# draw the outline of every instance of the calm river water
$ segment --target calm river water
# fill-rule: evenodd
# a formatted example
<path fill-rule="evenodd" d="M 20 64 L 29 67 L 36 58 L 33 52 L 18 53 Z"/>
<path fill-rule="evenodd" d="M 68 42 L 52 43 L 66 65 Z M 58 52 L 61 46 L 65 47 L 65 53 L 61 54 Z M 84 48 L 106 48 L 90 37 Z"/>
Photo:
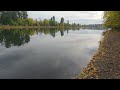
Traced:
<path fill-rule="evenodd" d="M 38 30 L 34 30 L 30 29 L 32 30 L 0 30 L 0 78 L 11 79 L 61 79 L 69 79 L 79 75 L 83 67 L 85 67 L 89 62 L 92 57 L 98 48 L 100 39 L 101 39 L 102 34 L 103 30 L 92 30 L 88 29 L 68 30 L 49 29 L 43 30 L 45 29 Z"/>

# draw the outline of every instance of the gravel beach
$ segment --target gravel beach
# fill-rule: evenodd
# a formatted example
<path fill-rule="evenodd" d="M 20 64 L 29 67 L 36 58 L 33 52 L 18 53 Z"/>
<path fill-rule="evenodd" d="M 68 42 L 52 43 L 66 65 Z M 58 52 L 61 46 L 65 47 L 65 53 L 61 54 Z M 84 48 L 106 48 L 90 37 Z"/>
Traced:
<path fill-rule="evenodd" d="M 103 34 L 104 37 L 100 42 L 99 48 L 95 55 L 93 57 L 89 64 L 88 63 L 87 67 L 83 68 L 83 70 L 79 77 L 76 78 L 79 79 L 120 79 L 120 32 L 119 32 L 115 30 L 108 30 L 110 31 L 105 31 Z"/>

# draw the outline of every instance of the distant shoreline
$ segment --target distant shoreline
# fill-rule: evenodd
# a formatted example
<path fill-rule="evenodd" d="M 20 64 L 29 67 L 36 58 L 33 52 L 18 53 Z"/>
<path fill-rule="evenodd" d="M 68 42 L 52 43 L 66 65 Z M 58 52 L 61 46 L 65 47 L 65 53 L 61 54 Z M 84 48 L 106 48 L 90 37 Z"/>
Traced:
<path fill-rule="evenodd" d="M 4 26 L 0 26 L 1 29 L 16 29 L 19 28 L 17 29 L 28 28 L 58 28 L 60 27 L 52 26 L 15 26 L 3 25 Z"/>
<path fill-rule="evenodd" d="M 104 28 L 99 28 L 101 29 L 97 28 L 93 27 L 93 28 L 84 27 L 80 27 L 74 26 L 76 27 L 70 26 L 14 26 L 4 25 L 0 25 L 0 29 L 32 29 L 45 28 L 52 28 L 65 29 L 99 29 L 100 30 Z"/>
<path fill-rule="evenodd" d="M 2 25 L 1 27 L 0 25 L 0 29 L 18 29 L 31 28 L 80 28 L 82 27 L 77 27 L 65 26 L 12 26 L 6 25 Z"/>

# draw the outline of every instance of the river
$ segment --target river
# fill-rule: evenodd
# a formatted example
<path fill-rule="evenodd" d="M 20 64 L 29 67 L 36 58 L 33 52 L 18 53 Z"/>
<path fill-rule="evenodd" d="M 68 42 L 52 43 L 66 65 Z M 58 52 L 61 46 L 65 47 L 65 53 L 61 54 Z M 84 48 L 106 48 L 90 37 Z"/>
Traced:
<path fill-rule="evenodd" d="M 96 52 L 99 46 L 99 42 L 101 39 L 103 30 L 80 29 L 72 30 L 67 29 L 67 30 L 48 29 L 44 30 L 45 29 L 38 30 L 30 29 L 32 30 L 0 30 L 0 78 L 3 79 L 70 79 L 79 75 L 83 67 L 85 67 L 90 61 L 92 57 Z"/>

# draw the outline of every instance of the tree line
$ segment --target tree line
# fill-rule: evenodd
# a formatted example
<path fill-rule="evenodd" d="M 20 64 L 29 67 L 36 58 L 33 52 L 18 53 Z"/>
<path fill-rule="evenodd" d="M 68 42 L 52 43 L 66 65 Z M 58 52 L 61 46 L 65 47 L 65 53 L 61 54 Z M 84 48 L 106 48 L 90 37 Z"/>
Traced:
<path fill-rule="evenodd" d="M 74 26 L 77 24 L 69 24 L 69 22 L 68 20 L 66 24 L 64 21 L 64 19 L 62 16 L 60 22 L 56 21 L 55 16 L 51 17 L 50 19 L 38 20 L 37 19 L 35 20 L 31 18 L 28 18 L 28 14 L 27 11 L 0 11 L 0 25 L 9 25 L 13 26 L 11 25 L 18 26 Z"/>
<path fill-rule="evenodd" d="M 49 19 L 40 20 L 36 19 L 34 20 L 33 18 L 29 18 L 28 15 L 27 11 L 0 11 L 0 25 L 4 25 L 17 26 L 47 26 L 45 27 L 49 26 L 64 27 L 74 27 L 72 28 L 77 27 L 86 27 L 84 28 L 93 27 L 99 27 L 103 26 L 98 24 L 90 25 L 83 25 L 74 23 L 70 24 L 69 21 L 69 19 L 66 23 L 65 20 L 62 16 L 59 22 L 57 21 L 56 20 L 55 16 L 53 16 Z"/>

